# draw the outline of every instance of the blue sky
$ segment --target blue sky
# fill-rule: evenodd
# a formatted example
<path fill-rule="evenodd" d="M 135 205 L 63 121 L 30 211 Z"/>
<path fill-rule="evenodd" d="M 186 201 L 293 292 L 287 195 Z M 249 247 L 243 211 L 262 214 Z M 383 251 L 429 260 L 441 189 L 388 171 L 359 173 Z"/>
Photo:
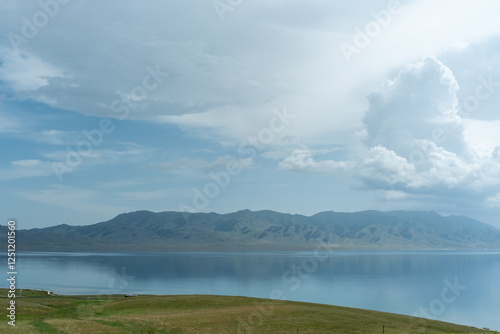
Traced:
<path fill-rule="evenodd" d="M 0 207 L 4 222 L 16 218 L 20 228 L 44 227 L 63 223 L 79 225 L 108 220 L 120 213 L 139 210 L 225 212 L 266 209 L 310 215 L 321 211 L 398 210 L 432 210 L 444 214 L 467 215 L 500 228 L 500 25 L 497 18 L 500 2 L 483 0 L 471 2 L 444 0 L 438 3 L 428 0 L 402 1 L 210 1 L 107 1 L 102 3 L 77 0 L 0 1 L 0 33 Z"/>

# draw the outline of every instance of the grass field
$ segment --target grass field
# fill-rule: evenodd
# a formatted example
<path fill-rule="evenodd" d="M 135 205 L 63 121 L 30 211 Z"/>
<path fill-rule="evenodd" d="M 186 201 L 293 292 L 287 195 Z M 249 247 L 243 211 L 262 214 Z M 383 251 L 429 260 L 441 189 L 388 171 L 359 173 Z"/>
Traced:
<path fill-rule="evenodd" d="M 22 297 L 16 299 L 16 327 L 8 325 L 7 309 L 9 301 L 6 289 L 0 289 L 0 305 L 4 312 L 0 326 L 0 333 L 167 333 L 288 333 L 292 334 L 301 333 L 393 333 L 486 333 L 487 331 L 465 326 L 393 314 L 327 305 L 240 297 L 199 295 L 179 296 L 146 296 L 126 297 L 122 295 L 76 296 L 48 295 L 45 291 L 23 290 Z"/>

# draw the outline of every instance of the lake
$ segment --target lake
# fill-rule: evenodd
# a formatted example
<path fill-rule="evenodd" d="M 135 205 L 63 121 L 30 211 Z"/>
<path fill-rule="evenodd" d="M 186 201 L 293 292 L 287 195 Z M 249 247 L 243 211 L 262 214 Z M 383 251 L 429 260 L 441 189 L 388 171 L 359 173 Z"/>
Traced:
<path fill-rule="evenodd" d="M 354 307 L 431 318 L 461 324 L 500 330 L 500 251 L 336 251 L 321 250 L 314 252 L 179 252 L 157 253 L 84 253 L 18 252 L 18 288 L 34 288 L 48 290 L 61 294 L 209 294 L 275 298 Z"/>

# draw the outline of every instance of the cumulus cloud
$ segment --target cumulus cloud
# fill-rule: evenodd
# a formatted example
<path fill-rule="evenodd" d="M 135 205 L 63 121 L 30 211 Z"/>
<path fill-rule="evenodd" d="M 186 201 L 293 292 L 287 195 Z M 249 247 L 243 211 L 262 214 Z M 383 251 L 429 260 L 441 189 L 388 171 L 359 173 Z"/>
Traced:
<path fill-rule="evenodd" d="M 468 161 L 461 158 L 456 154 L 437 146 L 433 143 L 429 143 L 428 150 L 425 163 L 419 164 L 413 163 L 398 155 L 393 151 L 381 146 L 374 147 L 369 150 L 369 156 L 357 165 L 357 172 L 355 176 L 362 180 L 366 187 L 382 189 L 401 189 L 408 192 L 417 193 L 433 193 L 445 189 L 468 189 L 476 191 L 482 190 L 493 184 L 488 184 L 484 171 L 487 161 L 478 160 Z M 499 176 L 498 171 L 490 171 L 494 173 L 488 176 Z M 494 182 L 499 185 L 500 178 Z"/>
<path fill-rule="evenodd" d="M 279 167 L 280 169 L 303 173 L 325 173 L 345 170 L 350 163 L 343 161 L 339 162 L 332 160 L 322 160 L 318 161 L 314 159 L 314 153 L 321 153 L 321 151 L 315 151 L 305 147 L 298 147 L 293 150 L 289 156 L 279 163 Z"/>
<path fill-rule="evenodd" d="M 429 0 L 415 1 L 404 5 L 405 9 L 362 53 L 349 67 L 337 45 L 354 37 L 356 26 L 364 27 L 368 13 L 386 8 L 387 0 L 364 2 L 364 10 L 354 3 L 320 1 L 313 4 L 305 2 L 250 2 L 226 14 L 231 17 L 221 23 L 211 2 L 163 1 L 154 0 L 140 3 L 113 0 L 95 3 L 72 0 L 31 40 L 20 47 L 29 58 L 4 59 L 1 67 L 7 88 L 23 90 L 16 98 L 36 100 L 58 108 L 75 111 L 88 115 L 119 117 L 112 108 L 129 108 L 128 118 L 161 121 L 189 128 L 202 128 L 210 131 L 210 139 L 214 137 L 240 141 L 256 130 L 267 120 L 267 114 L 255 112 L 285 105 L 302 112 L 301 124 L 290 128 L 291 133 L 311 146 L 329 136 L 340 138 L 355 127 L 365 107 L 361 98 L 372 88 L 360 81 L 373 82 L 384 77 L 387 70 L 447 45 L 479 40 L 498 31 L 496 12 L 499 4 L 494 1 L 484 1 L 474 7 L 477 15 L 471 17 L 467 6 L 457 6 L 450 0 L 438 4 Z M 37 1 L 2 3 L 5 18 L 0 23 L 0 31 L 20 33 L 21 17 L 30 17 L 41 8 Z M 141 87 L 146 82 L 155 86 L 153 81 L 144 79 L 157 65 L 165 75 L 157 87 L 142 94 Z M 427 26 L 415 29 L 424 18 Z M 12 48 L 7 38 L 0 45 Z"/>
<path fill-rule="evenodd" d="M 434 58 L 427 58 L 421 61 L 408 65 L 402 68 L 396 78 L 387 82 L 380 92 L 370 94 L 368 98 L 369 106 L 363 119 L 366 135 L 364 142 L 368 147 L 380 145 L 392 150 L 401 156 L 409 158 L 412 152 L 417 149 L 416 140 L 428 140 L 437 141 L 439 145 L 447 150 L 462 154 L 466 153 L 462 121 L 457 112 L 458 103 L 456 96 L 459 87 L 450 69 Z"/>
<path fill-rule="evenodd" d="M 413 193 L 433 193 L 447 191 L 468 190 L 476 194 L 500 184 L 500 168 L 490 164 L 494 154 L 487 156 L 480 156 L 466 141 L 462 119 L 458 114 L 457 92 L 458 85 L 450 69 L 436 59 L 427 58 L 416 63 L 405 66 L 394 80 L 388 82 L 380 92 L 370 95 L 368 109 L 363 120 L 366 135 L 364 142 L 369 150 L 369 156 L 357 165 L 357 175 L 367 188 L 390 189 L 398 189 Z"/>
<path fill-rule="evenodd" d="M 350 160 L 341 161 L 329 160 L 318 161 L 314 159 L 313 151 L 304 147 L 297 148 L 279 163 L 279 168 L 299 172 L 331 172 L 348 171 L 352 178 L 361 181 L 360 187 L 364 189 L 386 191 L 391 198 L 404 198 L 408 195 L 458 195 L 471 198 L 481 197 L 491 205 L 498 202 L 497 190 L 500 183 L 499 149 L 490 148 L 487 154 L 477 152 L 465 137 L 465 128 L 463 120 L 458 113 L 457 93 L 458 85 L 450 69 L 434 58 L 427 58 L 403 67 L 394 79 L 387 82 L 380 91 L 371 94 L 368 99 L 369 106 L 363 119 L 362 143 L 365 147 L 353 154 Z"/>
<path fill-rule="evenodd" d="M 416 174 L 416 169 L 414 165 L 410 163 L 404 158 L 399 156 L 393 151 L 379 145 L 370 149 L 367 157 L 358 164 L 357 177 L 364 181 L 366 185 L 377 188 L 382 187 L 393 187 L 401 185 L 411 188 L 417 188 L 421 183 L 415 178 Z"/>

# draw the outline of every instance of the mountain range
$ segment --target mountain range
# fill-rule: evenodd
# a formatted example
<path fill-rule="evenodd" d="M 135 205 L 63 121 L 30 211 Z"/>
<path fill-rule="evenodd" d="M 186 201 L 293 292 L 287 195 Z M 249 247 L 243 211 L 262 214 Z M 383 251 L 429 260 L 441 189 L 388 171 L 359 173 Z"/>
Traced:
<path fill-rule="evenodd" d="M 162 212 L 139 211 L 121 214 L 108 221 L 86 226 L 72 226 L 65 224 L 44 228 L 17 231 L 16 240 L 17 250 L 44 251 L 138 251 L 199 250 L 286 250 L 313 249 L 321 244 L 341 249 L 447 249 L 500 248 L 500 229 L 464 216 L 442 216 L 434 212 L 420 211 L 366 211 L 350 213 L 330 212 L 323 212 L 310 216 L 281 213 L 267 210 L 263 211 L 243 210 L 228 214 L 202 213 Z M 7 230 L 6 226 L 0 226 L 0 231 L 6 235 Z"/>

